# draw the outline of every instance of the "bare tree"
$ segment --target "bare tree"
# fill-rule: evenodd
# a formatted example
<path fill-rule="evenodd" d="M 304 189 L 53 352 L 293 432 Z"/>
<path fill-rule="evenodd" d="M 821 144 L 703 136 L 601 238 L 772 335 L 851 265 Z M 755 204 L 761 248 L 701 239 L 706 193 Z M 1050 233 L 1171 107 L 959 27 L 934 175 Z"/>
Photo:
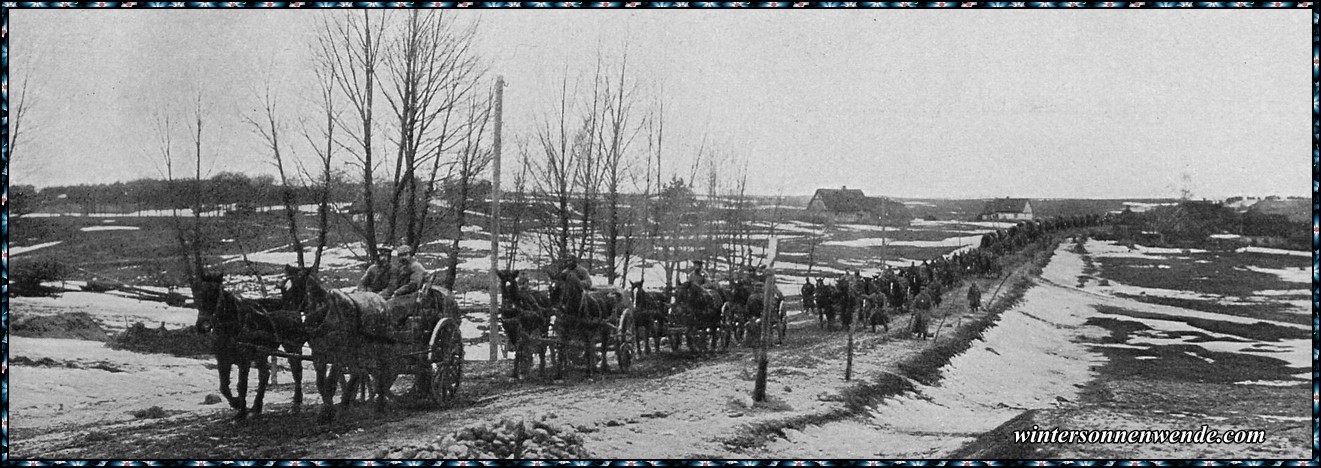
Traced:
<path fill-rule="evenodd" d="M 373 151 L 373 136 L 374 125 L 373 106 L 378 69 L 381 64 L 381 48 L 384 25 L 383 17 L 378 17 L 374 26 L 370 10 L 362 10 L 359 18 L 356 12 L 346 12 L 343 21 L 333 21 L 328 17 L 323 21 L 317 44 L 331 71 L 330 75 L 340 92 L 344 95 L 357 118 L 356 122 L 337 118 L 337 125 L 352 139 L 351 143 L 338 145 L 353 154 L 362 170 L 364 214 L 364 224 L 359 230 L 365 241 L 367 256 L 375 259 L 377 242 L 375 221 L 374 178 L 375 161 Z"/>
<path fill-rule="evenodd" d="M 605 227 L 605 237 L 607 276 L 609 282 L 614 283 L 618 275 L 619 242 L 621 223 L 619 211 L 622 184 L 629 176 L 630 162 L 627 157 L 628 150 L 642 128 L 632 121 L 637 92 L 637 84 L 630 84 L 628 78 L 627 50 L 625 50 L 620 62 L 617 81 L 612 84 L 607 78 L 604 116 L 604 126 L 602 134 L 604 152 L 602 162 L 602 172 L 606 195 L 606 208 L 608 215 Z"/>
<path fill-rule="evenodd" d="M 466 126 L 467 132 L 463 139 L 464 144 L 452 168 L 452 182 L 458 192 L 452 201 L 451 205 L 454 215 L 455 225 L 460 231 L 454 237 L 451 244 L 451 250 L 447 266 L 448 274 L 445 280 L 445 287 L 452 290 L 456 278 L 462 228 L 466 222 L 466 212 L 469 207 L 471 192 L 478 176 L 485 171 L 492 160 L 492 148 L 482 146 L 484 134 L 492 113 L 494 96 L 488 94 L 483 105 L 478 105 L 475 98 L 471 99 L 466 120 L 475 124 Z"/>
<path fill-rule="evenodd" d="M 312 270 L 318 270 L 328 241 L 330 204 L 330 195 L 333 176 L 332 172 L 335 143 L 335 123 L 340 116 L 335 109 L 335 92 L 336 72 L 329 58 L 318 55 L 315 70 L 317 78 L 319 99 L 325 116 L 324 143 L 320 147 L 309 131 L 304 127 L 303 135 L 318 157 L 321 171 L 321 184 L 318 205 L 318 232 Z M 308 179 L 313 178 L 308 173 Z"/>
<path fill-rule="evenodd" d="M 277 118 L 276 102 L 270 91 L 268 82 L 263 98 L 264 112 L 264 121 L 258 121 L 256 117 L 248 116 L 243 118 L 263 140 L 272 153 L 272 161 L 276 168 L 281 185 L 281 198 L 284 205 L 291 244 L 291 248 L 296 254 L 298 268 L 306 268 L 303 244 L 300 238 L 297 220 L 298 211 L 295 202 L 294 190 L 285 170 L 285 160 L 282 156 L 279 137 L 281 128 Z"/>
<path fill-rule="evenodd" d="M 553 258 L 559 258 L 570 253 L 569 246 L 571 211 L 570 202 L 573 195 L 574 179 L 579 163 L 576 152 L 572 150 L 572 138 L 569 127 L 569 99 L 567 71 L 562 80 L 558 115 L 545 117 L 536 131 L 536 138 L 540 153 L 539 162 L 534 164 L 533 175 L 534 186 L 537 192 L 552 200 L 555 206 L 554 217 L 558 227 L 547 230 L 548 238 L 545 246 Z"/>
<path fill-rule="evenodd" d="M 474 113 L 465 113 L 462 108 L 465 103 L 471 104 L 483 71 L 479 68 L 477 56 L 471 51 L 478 24 L 457 25 L 451 16 L 442 12 L 413 10 L 408 14 L 401 35 L 391 42 L 385 54 L 391 85 L 385 94 L 398 122 L 397 153 L 386 239 L 396 241 L 401 220 L 405 224 L 404 243 L 414 247 L 420 244 L 426 213 L 429 209 L 428 198 L 419 197 L 419 172 L 429 161 L 432 169 L 429 182 L 424 190 L 427 196 L 434 192 L 434 184 L 441 165 L 440 157 L 465 144 L 464 137 L 473 135 L 469 128 L 476 122 L 463 116 L 475 117 Z"/>
<path fill-rule="evenodd" d="M 27 122 L 31 103 L 28 98 L 28 78 L 31 73 L 25 73 L 20 83 L 17 95 L 11 103 L 12 109 L 9 116 L 9 131 L 6 143 L 7 150 L 6 154 L 7 160 L 12 164 L 17 150 L 24 137 L 28 135 L 30 128 L 22 125 Z"/>

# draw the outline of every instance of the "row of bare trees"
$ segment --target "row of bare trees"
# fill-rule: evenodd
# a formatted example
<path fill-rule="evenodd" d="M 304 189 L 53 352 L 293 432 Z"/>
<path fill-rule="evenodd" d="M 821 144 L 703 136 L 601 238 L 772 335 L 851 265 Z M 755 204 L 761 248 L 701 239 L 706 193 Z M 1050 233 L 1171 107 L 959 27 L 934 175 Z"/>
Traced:
<path fill-rule="evenodd" d="M 541 203 L 548 215 L 544 228 L 536 233 L 540 248 L 552 258 L 571 256 L 583 258 L 612 284 L 630 276 L 630 270 L 637 260 L 660 262 L 665 272 L 664 284 L 674 284 L 677 270 L 691 260 L 723 260 L 726 271 L 756 263 L 756 254 L 750 249 L 752 222 L 746 189 L 747 164 L 715 151 L 705 140 L 693 153 L 673 156 L 691 161 L 686 175 L 676 170 L 666 171 L 665 114 L 663 91 L 638 79 L 631 70 L 626 46 L 620 56 L 612 60 L 599 55 L 594 72 L 589 78 L 571 81 L 567 73 L 562 79 L 554 108 L 540 119 L 532 135 L 533 144 L 521 146 L 524 169 L 522 176 L 530 179 L 530 203 Z M 694 181 L 705 178 L 705 197 L 699 197 Z M 524 193 L 521 184 L 515 192 Z"/>
<path fill-rule="evenodd" d="M 313 96 L 293 96 L 314 104 L 297 110 L 280 106 L 291 98 L 277 95 L 267 83 L 259 112 L 241 117 L 264 146 L 282 187 L 290 249 L 296 253 L 298 267 L 318 268 L 331 236 L 332 224 L 346 226 L 363 242 L 357 247 L 364 258 L 375 258 L 378 245 L 406 245 L 416 249 L 427 239 L 454 232 L 447 286 L 452 286 L 456 262 L 458 230 L 467 221 L 469 195 L 490 162 L 491 150 L 483 141 L 490 124 L 491 90 L 482 62 L 472 48 L 478 25 L 460 23 L 450 11 L 387 12 L 360 10 L 325 15 L 310 54 L 318 82 Z M 207 234 L 216 232 L 200 217 L 201 194 L 195 197 L 191 223 L 176 211 L 175 222 L 180 254 L 190 283 L 205 271 L 204 256 L 212 243 Z M 174 148 L 175 130 L 168 110 L 157 117 L 155 162 L 169 184 L 179 179 L 182 160 Z M 330 195 L 331 181 L 345 176 L 336 169 L 342 165 L 356 172 L 361 189 L 358 200 L 347 210 L 334 210 Z M 314 237 L 306 240 L 294 194 L 298 187 L 318 187 L 319 193 Z M 201 181 L 204 174 L 203 122 L 209 116 L 199 93 L 190 135 L 195 142 L 191 177 Z M 438 205 L 433 202 L 442 188 L 459 192 L 443 198 L 462 202 Z M 289 136 L 292 127 L 301 130 L 302 144 Z"/>
<path fill-rule="evenodd" d="M 310 56 L 317 80 L 311 96 L 278 96 L 268 83 L 258 111 L 241 117 L 264 148 L 282 186 L 289 245 L 300 267 L 319 268 L 334 229 L 344 228 L 362 242 L 348 244 L 365 259 L 376 257 L 377 247 L 407 245 L 417 250 L 435 239 L 449 239 L 446 286 L 455 286 L 462 226 L 483 221 L 473 218 L 486 211 L 487 173 L 492 159 L 493 91 L 484 63 L 473 47 L 479 25 L 459 21 L 453 12 L 430 10 L 395 12 L 360 10 L 328 13 L 321 22 Z M 535 236 L 541 254 L 552 259 L 570 255 L 583 257 L 612 284 L 627 276 L 640 258 L 663 264 L 667 283 L 674 282 L 678 269 L 693 259 L 722 260 L 725 270 L 755 263 L 745 163 L 715 150 L 706 140 L 691 154 L 666 155 L 664 92 L 640 78 L 626 48 L 615 58 L 600 54 L 588 79 L 572 79 L 566 71 L 553 109 L 515 141 L 522 164 L 515 167 L 510 200 L 516 206 L 502 222 L 511 268 L 522 239 Z M 210 229 L 199 215 L 201 200 L 193 200 L 193 219 L 175 216 L 180 254 L 192 280 L 202 273 Z M 168 182 L 180 177 L 170 115 L 164 112 L 157 125 L 158 164 Z M 203 121 L 207 114 L 199 95 L 189 135 L 194 141 L 190 175 L 200 181 L 204 175 Z M 357 199 L 346 211 L 331 207 L 330 187 L 347 174 L 361 187 Z M 321 189 L 315 218 L 300 217 L 293 193 L 310 188 Z M 691 160 L 685 171 L 668 168 L 665 160 Z M 697 180 L 704 182 L 705 193 L 698 195 Z M 290 109 L 288 102 L 312 103 Z"/>

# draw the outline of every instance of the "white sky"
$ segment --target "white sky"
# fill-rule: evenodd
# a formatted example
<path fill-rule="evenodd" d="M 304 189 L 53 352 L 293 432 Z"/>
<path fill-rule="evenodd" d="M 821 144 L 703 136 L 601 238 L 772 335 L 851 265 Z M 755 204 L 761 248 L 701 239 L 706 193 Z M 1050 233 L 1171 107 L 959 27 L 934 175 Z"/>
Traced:
<path fill-rule="evenodd" d="M 730 158 L 750 160 L 749 191 L 759 194 L 809 195 L 816 187 L 856 186 L 871 195 L 960 198 L 1003 196 L 1102 198 L 1177 196 L 1185 184 L 1195 197 L 1310 194 L 1311 43 L 1309 10 L 771 10 L 709 11 L 493 10 L 453 13 L 481 22 L 477 47 L 492 73 L 506 76 L 505 156 L 515 154 L 514 141 L 531 138 L 536 121 L 551 110 L 562 76 L 588 79 L 598 52 L 613 59 L 628 45 L 629 62 L 651 97 L 663 86 L 666 103 L 667 169 L 686 167 L 701 140 Z M 288 119 L 313 112 L 310 46 L 319 16 L 343 11 L 133 10 L 11 10 L 11 92 L 29 75 L 32 111 L 25 125 L 33 130 L 11 167 L 13 184 L 57 185 L 157 177 L 153 117 L 167 108 L 181 127 L 200 88 L 207 108 L 204 156 L 209 171 L 272 172 L 264 146 L 241 120 L 257 109 L 262 84 L 269 76 Z M 183 131 L 176 134 L 176 152 L 192 152 Z M 290 134 L 299 157 L 313 156 Z"/>

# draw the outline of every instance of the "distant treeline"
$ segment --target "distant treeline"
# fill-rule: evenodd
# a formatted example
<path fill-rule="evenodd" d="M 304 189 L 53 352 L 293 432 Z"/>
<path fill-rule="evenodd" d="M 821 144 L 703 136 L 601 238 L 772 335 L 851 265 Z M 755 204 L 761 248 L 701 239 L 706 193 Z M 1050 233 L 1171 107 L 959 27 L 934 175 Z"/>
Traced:
<path fill-rule="evenodd" d="M 1137 241 L 1155 241 L 1171 245 L 1193 245 L 1202 243 L 1215 234 L 1242 235 L 1243 239 L 1226 241 L 1232 243 L 1247 243 L 1308 250 L 1311 244 L 1311 232 L 1306 222 L 1292 221 L 1284 215 L 1264 213 L 1254 210 L 1240 212 L 1219 203 L 1202 201 L 1185 201 L 1169 206 L 1162 206 L 1143 212 L 1125 210 L 1113 218 L 1117 233 L 1121 237 Z"/>
<path fill-rule="evenodd" d="M 30 185 L 14 185 L 10 187 L 11 216 L 42 212 L 89 214 L 128 213 L 147 210 L 189 209 L 198 199 L 204 212 L 219 210 L 245 210 L 284 205 L 283 189 L 274 176 L 266 175 L 250 176 L 242 173 L 222 172 L 208 179 L 198 180 L 189 179 L 177 180 L 142 179 L 108 184 L 53 186 L 40 189 Z M 331 204 L 360 203 L 362 183 L 338 177 L 330 180 L 330 200 Z M 318 184 L 294 186 L 290 188 L 294 205 L 318 204 L 322 185 Z M 451 197 L 455 191 L 449 189 L 449 181 L 438 181 L 437 198 L 444 199 Z M 471 195 L 486 196 L 489 192 L 489 182 L 480 181 Z M 376 183 L 388 190 L 391 185 L 388 180 Z"/>

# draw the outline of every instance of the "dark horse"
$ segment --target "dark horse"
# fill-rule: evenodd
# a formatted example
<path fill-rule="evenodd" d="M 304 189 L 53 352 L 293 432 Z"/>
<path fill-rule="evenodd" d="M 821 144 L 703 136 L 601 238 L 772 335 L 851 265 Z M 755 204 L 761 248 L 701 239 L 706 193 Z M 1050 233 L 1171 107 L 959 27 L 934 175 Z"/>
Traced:
<path fill-rule="evenodd" d="M 531 357 L 534 353 L 539 356 L 540 370 L 544 374 L 546 363 L 546 349 L 544 343 L 552 318 L 552 309 L 549 296 L 544 293 L 531 290 L 518 283 L 520 272 L 516 270 L 502 270 L 497 272 L 501 285 L 501 325 L 511 344 L 516 349 L 513 377 L 518 379 L 526 367 L 531 367 Z"/>
<path fill-rule="evenodd" d="M 720 338 L 722 316 L 725 300 L 718 290 L 702 287 L 689 282 L 682 282 L 675 288 L 675 320 L 686 329 L 685 334 L 691 351 L 705 351 L 708 347 L 715 348 Z M 678 347 L 678 337 L 671 337 L 672 341 L 671 345 L 676 351 Z"/>
<path fill-rule="evenodd" d="M 835 306 L 836 293 L 833 285 L 819 281 L 815 289 L 815 300 L 818 313 L 819 322 L 822 328 L 829 331 L 833 328 L 836 313 Z"/>
<path fill-rule="evenodd" d="M 585 347 L 586 365 L 589 375 L 594 371 L 596 343 L 600 344 L 601 372 L 608 372 L 609 368 L 607 358 L 612 336 L 622 338 L 626 333 L 632 335 L 634 326 L 633 307 L 627 295 L 622 289 L 611 287 L 589 290 L 585 290 L 582 284 L 574 278 L 566 278 L 557 275 L 556 280 L 560 311 L 556 318 L 556 326 L 561 348 L 569 341 L 578 341 Z M 630 366 L 633 353 L 632 344 L 621 341 L 616 353 L 617 359 L 622 370 L 627 371 Z M 561 349 L 557 372 L 562 376 L 567 356 Z"/>
<path fill-rule="evenodd" d="M 753 282 L 749 287 L 749 293 L 746 305 L 745 334 L 760 338 L 763 314 L 765 313 L 765 282 Z M 776 285 L 772 284 L 771 296 L 772 300 L 769 318 L 768 329 L 771 333 L 777 336 L 777 343 L 782 345 L 787 327 L 786 318 L 783 314 L 784 297 Z"/>
<path fill-rule="evenodd" d="M 368 316 L 384 316 L 386 304 L 379 294 L 371 293 L 347 293 L 325 287 L 309 269 L 286 267 L 286 280 L 284 291 L 286 303 L 298 306 L 305 315 L 305 324 L 312 353 L 318 391 L 324 401 L 319 419 L 323 423 L 333 420 L 335 411 L 333 401 L 339 382 L 347 375 L 358 375 L 360 370 L 366 370 L 375 385 L 375 397 L 378 411 L 383 411 L 386 396 L 397 375 L 392 362 L 390 345 L 383 340 L 367 336 L 362 333 L 362 324 Z M 346 388 L 343 404 L 351 403 L 350 390 Z"/>
<path fill-rule="evenodd" d="M 668 326 L 668 317 L 670 305 L 670 295 L 665 292 L 646 291 L 643 286 L 644 280 L 635 282 L 630 282 L 632 299 L 636 312 L 636 326 L 639 331 L 638 352 L 642 352 L 642 347 L 645 343 L 645 350 L 648 354 L 652 353 L 652 342 L 654 341 L 656 352 L 660 351 L 662 337 Z"/>
<path fill-rule="evenodd" d="M 280 302 L 264 301 L 260 302 L 241 298 L 223 288 L 223 275 L 204 274 L 192 289 L 198 312 L 195 328 L 198 333 L 214 333 L 213 348 L 217 361 L 221 393 L 236 411 L 235 420 L 245 420 L 249 411 L 246 405 L 246 392 L 250 367 L 257 367 L 258 380 L 251 411 L 254 416 L 260 414 L 270 373 L 268 356 L 281 347 L 290 354 L 299 354 L 307 338 L 297 311 L 281 310 Z M 290 359 L 290 370 L 294 380 L 294 411 L 299 412 L 302 402 L 302 365 L 295 359 Z M 230 386 L 231 369 L 238 367 L 237 396 L 231 393 Z"/>

